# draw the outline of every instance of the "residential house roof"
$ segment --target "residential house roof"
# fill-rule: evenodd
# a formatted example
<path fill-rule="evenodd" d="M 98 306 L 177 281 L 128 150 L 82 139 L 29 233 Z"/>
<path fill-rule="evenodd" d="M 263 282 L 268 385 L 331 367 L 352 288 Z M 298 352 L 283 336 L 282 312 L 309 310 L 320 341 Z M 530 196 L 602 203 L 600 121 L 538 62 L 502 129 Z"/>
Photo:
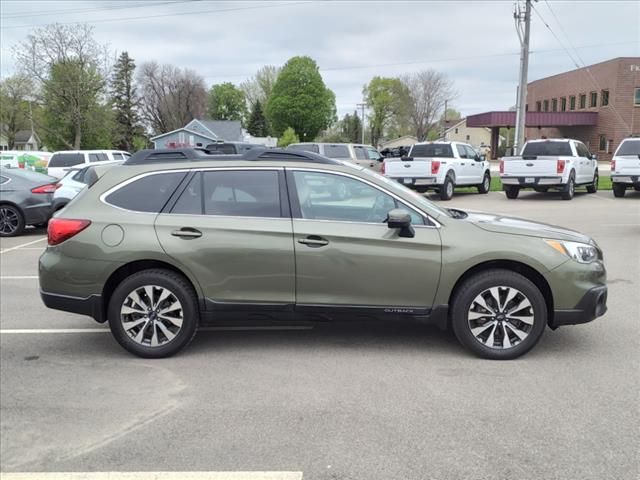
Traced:
<path fill-rule="evenodd" d="M 30 130 L 21 130 L 17 132 L 16 131 L 15 139 L 15 143 L 27 143 L 35 133 Z"/>
<path fill-rule="evenodd" d="M 219 120 L 199 120 L 200 123 L 217 137 L 226 141 L 242 141 L 243 139 L 241 121 Z"/>

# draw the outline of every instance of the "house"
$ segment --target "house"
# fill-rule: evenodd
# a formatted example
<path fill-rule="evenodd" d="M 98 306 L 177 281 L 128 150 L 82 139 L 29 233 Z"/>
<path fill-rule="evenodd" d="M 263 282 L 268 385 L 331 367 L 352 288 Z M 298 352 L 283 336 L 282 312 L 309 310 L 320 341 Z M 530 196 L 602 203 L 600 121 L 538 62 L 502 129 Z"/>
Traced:
<path fill-rule="evenodd" d="M 183 127 L 151 138 L 155 148 L 204 147 L 208 144 L 218 141 L 243 141 L 243 133 L 240 121 L 214 120 L 206 120 L 194 119 Z"/>
<path fill-rule="evenodd" d="M 445 131 L 444 139 L 448 141 L 458 141 L 467 143 L 477 148 L 483 147 L 487 147 L 491 145 L 491 129 L 483 127 L 468 127 L 466 117 L 453 122 Z M 504 137 L 500 136 L 499 141 L 499 146 L 504 142 Z"/>
<path fill-rule="evenodd" d="M 41 141 L 35 131 L 29 130 L 21 130 L 16 132 L 13 150 L 28 151 L 38 151 L 41 146 Z M 4 124 L 0 126 L 0 151 L 5 150 L 9 150 L 9 142 L 7 128 Z"/>
<path fill-rule="evenodd" d="M 380 150 L 387 149 L 391 149 L 403 146 L 404 147 L 411 146 L 418 142 L 417 138 L 413 136 L 409 135 L 404 135 L 406 136 L 399 137 L 385 142 L 380 145 Z"/>

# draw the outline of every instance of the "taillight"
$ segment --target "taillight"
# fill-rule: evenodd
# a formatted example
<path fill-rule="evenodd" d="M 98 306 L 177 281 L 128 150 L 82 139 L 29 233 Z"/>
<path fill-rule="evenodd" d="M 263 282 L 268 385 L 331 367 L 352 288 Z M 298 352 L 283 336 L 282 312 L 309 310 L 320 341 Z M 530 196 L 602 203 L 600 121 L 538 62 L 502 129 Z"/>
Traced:
<path fill-rule="evenodd" d="M 36 187 L 32 189 L 31 190 L 32 193 L 37 194 L 45 194 L 54 193 L 57 188 L 59 188 L 59 184 L 55 183 L 51 184 L 48 184 Z"/>
<path fill-rule="evenodd" d="M 616 166 L 616 162 L 615 160 L 611 160 L 611 171 L 615 171 Z"/>
<path fill-rule="evenodd" d="M 381 167 L 381 174 L 383 174 L 384 175 L 386 171 L 386 162 L 383 161 Z"/>
<path fill-rule="evenodd" d="M 53 218 L 49 221 L 47 230 L 48 236 L 48 243 L 50 246 L 57 245 L 74 236 L 79 233 L 90 225 L 91 221 L 87 220 L 59 218 Z"/>
<path fill-rule="evenodd" d="M 504 173 L 504 160 L 501 160 L 499 166 L 499 173 L 502 174 Z"/>
<path fill-rule="evenodd" d="M 557 173 L 559 174 L 563 174 L 565 169 L 565 160 L 557 160 Z"/>
<path fill-rule="evenodd" d="M 434 175 L 438 174 L 440 167 L 441 162 L 439 161 L 432 161 L 431 164 L 431 174 Z"/>

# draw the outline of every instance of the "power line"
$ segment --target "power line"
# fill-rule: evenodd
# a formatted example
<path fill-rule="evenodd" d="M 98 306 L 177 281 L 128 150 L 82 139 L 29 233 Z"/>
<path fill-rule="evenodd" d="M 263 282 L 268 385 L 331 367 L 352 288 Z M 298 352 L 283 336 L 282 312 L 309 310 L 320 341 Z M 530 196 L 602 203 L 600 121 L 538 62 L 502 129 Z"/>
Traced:
<path fill-rule="evenodd" d="M 152 2 L 148 1 L 136 4 L 130 3 L 126 3 L 123 5 L 109 5 L 102 7 L 95 7 L 80 9 L 57 10 L 41 11 L 34 13 L 20 13 L 3 15 L 3 19 L 9 19 L 30 17 L 54 15 L 84 13 L 90 13 L 102 11 L 116 10 L 136 8 L 158 6 L 201 1 L 204 0 L 176 0 L 172 1 Z"/>
<path fill-rule="evenodd" d="M 285 3 L 261 5 L 242 7 L 238 7 L 223 9 L 207 10 L 165 13 L 167 14 L 148 15 L 133 17 L 124 17 L 89 21 L 63 22 L 56 23 L 58 25 L 91 24 L 125 21 L 138 20 L 142 19 L 147 20 L 152 18 L 171 17 L 211 13 L 221 13 L 237 11 L 265 9 L 314 3 L 314 0 L 311 1 L 301 1 Z M 0 26 L 0 28 L 5 29 L 30 28 L 45 26 L 50 24 L 33 24 L 31 25 Z"/>

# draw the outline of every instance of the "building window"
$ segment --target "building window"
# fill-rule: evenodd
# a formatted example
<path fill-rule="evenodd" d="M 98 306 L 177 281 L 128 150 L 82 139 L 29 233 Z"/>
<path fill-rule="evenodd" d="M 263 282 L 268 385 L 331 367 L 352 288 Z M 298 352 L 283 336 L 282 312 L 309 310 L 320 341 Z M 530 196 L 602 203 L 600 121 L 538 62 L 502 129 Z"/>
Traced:
<path fill-rule="evenodd" d="M 548 100 L 544 100 L 543 104 L 543 108 L 544 112 L 548 112 L 549 110 L 549 102 Z"/>
<path fill-rule="evenodd" d="M 455 134 L 458 134 L 458 128 L 455 128 Z"/>
<path fill-rule="evenodd" d="M 574 96 L 570 96 L 569 99 L 570 106 L 569 109 L 573 111 L 574 110 L 576 109 L 576 97 Z"/>
<path fill-rule="evenodd" d="M 607 144 L 606 135 L 601 134 L 599 137 L 599 151 L 606 151 L 607 147 Z"/>
<path fill-rule="evenodd" d="M 542 105 L 541 101 L 537 101 L 536 104 L 536 111 L 538 111 L 538 112 L 542 111 Z"/>
<path fill-rule="evenodd" d="M 466 141 L 469 141 L 470 139 L 470 135 L 466 135 Z"/>
<path fill-rule="evenodd" d="M 640 87 L 636 87 L 634 93 L 634 106 L 640 106 Z"/>
<path fill-rule="evenodd" d="M 553 98 L 552 101 L 552 110 L 553 112 L 557 112 L 558 104 L 557 98 Z"/>
<path fill-rule="evenodd" d="M 598 96 L 597 92 L 591 92 L 590 97 L 590 107 L 597 107 L 597 96 Z"/>
<path fill-rule="evenodd" d="M 525 106 L 525 111 L 526 113 L 529 109 L 529 107 L 527 103 Z"/>
<path fill-rule="evenodd" d="M 567 101 L 566 97 L 561 97 L 561 111 L 564 112 L 566 111 L 567 107 Z"/>
<path fill-rule="evenodd" d="M 607 106 L 609 103 L 609 91 L 607 90 L 602 90 L 601 93 L 601 106 Z"/>
<path fill-rule="evenodd" d="M 579 108 L 582 109 L 586 108 L 586 94 L 580 94 L 579 99 Z"/>

